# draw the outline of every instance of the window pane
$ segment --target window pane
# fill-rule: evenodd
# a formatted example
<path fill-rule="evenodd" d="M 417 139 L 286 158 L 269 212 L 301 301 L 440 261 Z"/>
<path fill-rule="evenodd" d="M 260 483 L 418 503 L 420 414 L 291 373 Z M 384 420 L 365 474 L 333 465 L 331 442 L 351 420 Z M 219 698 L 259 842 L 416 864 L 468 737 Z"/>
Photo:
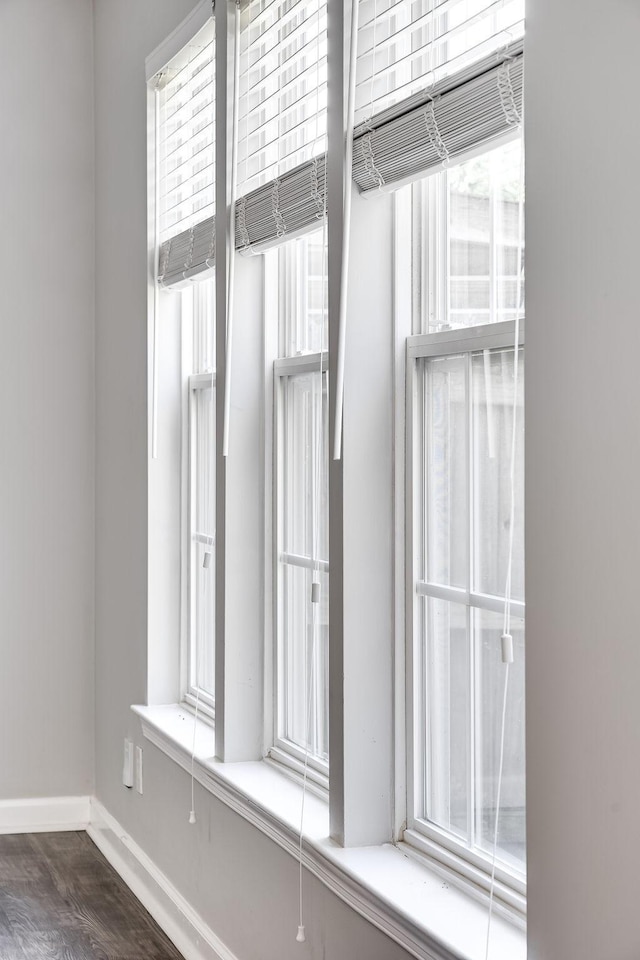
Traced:
<path fill-rule="evenodd" d="M 479 666 L 479 682 L 477 716 L 476 764 L 477 842 L 481 849 L 491 854 L 493 850 L 500 750 L 502 712 L 506 666 L 501 661 L 501 635 L 503 631 L 503 614 L 477 610 L 475 614 L 475 640 Z M 498 855 L 522 871 L 525 864 L 526 821 L 525 816 L 524 631 L 524 620 L 512 619 L 510 629 L 514 642 L 514 663 L 510 666 L 505 731 L 503 775 L 498 826 Z"/>
<path fill-rule="evenodd" d="M 282 650 L 284 726 L 284 737 L 319 759 L 328 760 L 328 623 L 329 575 L 289 564 L 282 564 L 283 592 L 284 641 Z M 311 603 L 311 585 L 315 578 L 320 584 L 320 603 Z M 314 615 L 316 619 L 314 642 Z"/>
<path fill-rule="evenodd" d="M 496 320 L 507 320 L 524 315 L 524 252 L 519 250 L 524 238 L 523 210 L 520 201 L 524 199 L 524 191 L 522 157 L 522 141 L 518 140 L 501 150 L 495 151 L 491 155 L 494 203 L 496 298 Z M 521 274 L 519 286 L 517 280 L 519 266 Z"/>
<path fill-rule="evenodd" d="M 160 204 L 160 242 L 173 237 L 214 213 L 215 159 L 215 75 L 214 64 L 215 50 L 214 23 L 212 19 L 171 62 L 163 72 L 166 82 L 160 88 L 159 163 L 158 167 Z"/>
<path fill-rule="evenodd" d="M 328 434 L 326 374 L 321 377 L 319 371 L 285 377 L 282 382 L 285 434 L 281 448 L 282 462 L 279 469 L 280 501 L 283 514 L 282 547 L 279 565 L 280 592 L 279 613 L 279 669 L 280 679 L 278 695 L 281 726 L 279 734 L 320 760 L 328 759 L 328 615 L 329 579 L 326 570 L 320 570 L 319 563 L 328 561 Z M 312 603 L 311 594 L 313 580 L 320 582 L 320 603 Z M 283 559 L 282 554 L 297 556 L 297 561 Z"/>
<path fill-rule="evenodd" d="M 215 282 L 211 281 L 201 281 L 193 285 L 192 293 L 193 299 L 193 363 L 191 372 L 195 374 L 210 373 L 215 369 Z"/>
<path fill-rule="evenodd" d="M 509 551 L 511 504 L 511 456 L 513 423 L 514 349 L 501 349 L 474 354 L 472 358 L 472 377 L 473 387 L 474 543 L 473 548 L 474 590 L 502 597 L 505 593 Z M 514 522 L 511 597 L 524 601 L 524 357 L 522 347 L 519 351 L 515 458 L 514 469 Z"/>
<path fill-rule="evenodd" d="M 356 121 L 361 121 L 437 81 L 502 48 L 524 34 L 524 0 L 448 0 L 362 0 L 359 27 L 356 95 Z"/>
<path fill-rule="evenodd" d="M 326 0 L 301 3 L 287 0 L 242 3 L 239 70 L 240 100 L 238 157 L 239 190 L 242 195 L 325 151 L 326 140 L 327 74 L 327 17 Z"/>
<path fill-rule="evenodd" d="M 524 292 L 524 259 L 521 239 L 524 235 L 522 141 L 520 137 L 509 144 L 450 167 L 447 171 L 415 185 L 413 189 L 414 301 L 414 329 L 430 333 L 443 329 L 469 327 L 523 316 Z"/>
<path fill-rule="evenodd" d="M 191 471 L 194 479 L 192 513 L 191 612 L 190 688 L 200 689 L 213 697 L 215 690 L 215 556 L 213 541 L 215 526 L 215 391 L 209 387 L 193 390 L 193 416 L 191 434 Z"/>
<path fill-rule="evenodd" d="M 290 357 L 327 350 L 327 313 L 328 309 L 326 247 L 323 249 L 323 231 L 321 230 L 289 242 L 281 248 L 279 258 L 281 295 L 279 299 L 280 319 L 280 328 L 282 336 L 281 355 Z"/>
<path fill-rule="evenodd" d="M 328 485 L 328 427 L 326 393 L 326 373 L 323 377 L 325 387 L 320 397 L 320 373 L 316 372 L 289 377 L 285 381 L 284 388 L 286 395 L 286 429 L 285 452 L 286 474 L 284 496 L 285 523 L 283 549 L 287 552 L 311 558 L 328 559 L 327 493 Z"/>
<path fill-rule="evenodd" d="M 470 750 L 469 740 L 470 726 L 470 669 L 467 609 L 463 605 L 430 598 L 424 598 L 423 610 L 426 645 L 423 668 L 424 702 L 427 706 L 425 738 L 427 760 L 425 773 L 426 783 L 426 818 L 463 839 L 468 839 L 468 813 Z"/>
<path fill-rule="evenodd" d="M 462 356 L 424 360 L 425 387 L 424 396 L 426 507 L 425 567 L 427 580 L 431 582 L 466 587 L 468 538 L 467 533 L 467 500 L 466 359 Z"/>

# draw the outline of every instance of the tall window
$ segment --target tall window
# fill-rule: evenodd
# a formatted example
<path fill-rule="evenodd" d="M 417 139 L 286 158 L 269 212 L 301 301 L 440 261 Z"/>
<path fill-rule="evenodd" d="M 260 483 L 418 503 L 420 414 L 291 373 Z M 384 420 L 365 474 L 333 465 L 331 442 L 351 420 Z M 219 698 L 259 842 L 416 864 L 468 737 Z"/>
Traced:
<path fill-rule="evenodd" d="M 497 816 L 497 876 L 513 887 L 523 886 L 525 855 L 524 684 L 524 572 L 523 325 L 520 321 L 516 361 L 516 316 L 522 317 L 523 281 L 520 275 L 522 223 L 521 141 L 509 145 L 462 164 L 413 188 L 414 311 L 415 329 L 423 331 L 408 340 L 411 438 L 410 507 L 412 515 L 413 709 L 410 719 L 411 756 L 410 838 L 436 841 L 490 874 Z M 514 660 L 510 667 L 504 735 L 502 786 L 498 794 L 505 670 L 501 652 L 501 634 L 513 636 Z"/>
<path fill-rule="evenodd" d="M 215 254 L 214 230 L 215 192 L 215 22 L 210 9 L 200 8 L 189 18 L 189 24 L 201 23 L 189 41 L 148 78 L 154 101 L 154 257 L 157 282 L 154 288 L 153 372 L 153 430 L 156 431 L 158 390 L 171 389 L 174 397 L 181 397 L 181 457 L 162 478 L 165 483 L 174 469 L 180 472 L 181 510 L 175 514 L 181 549 L 181 579 L 175 590 L 181 606 L 180 683 L 182 700 L 213 717 L 215 682 L 215 369 L 214 280 L 200 278 L 194 285 L 186 281 L 202 274 L 211 275 Z M 181 361 L 171 357 L 176 380 L 158 381 L 160 328 L 165 321 L 163 297 L 179 298 L 182 329 Z M 158 454 L 166 468 L 169 456 L 166 445 Z M 182 289 L 181 293 L 160 293 L 160 287 Z M 181 392 L 173 391 L 181 365 Z M 173 312 L 167 302 L 167 317 Z"/>
<path fill-rule="evenodd" d="M 189 299 L 191 308 L 185 310 L 184 354 L 187 366 L 188 416 L 188 461 L 187 554 L 188 558 L 186 664 L 185 699 L 205 712 L 213 713 L 215 690 L 215 395 L 215 330 L 214 317 L 215 289 L 213 281 L 202 281 L 182 295 Z"/>
<path fill-rule="evenodd" d="M 328 545 L 328 457 L 326 311 L 325 269 L 322 231 L 283 245 L 278 252 L 279 358 L 274 365 L 276 425 L 276 571 L 277 585 L 276 724 L 275 737 L 276 749 L 289 758 L 302 763 L 307 757 L 312 771 L 326 775 L 328 759 L 328 622 L 329 588 Z"/>

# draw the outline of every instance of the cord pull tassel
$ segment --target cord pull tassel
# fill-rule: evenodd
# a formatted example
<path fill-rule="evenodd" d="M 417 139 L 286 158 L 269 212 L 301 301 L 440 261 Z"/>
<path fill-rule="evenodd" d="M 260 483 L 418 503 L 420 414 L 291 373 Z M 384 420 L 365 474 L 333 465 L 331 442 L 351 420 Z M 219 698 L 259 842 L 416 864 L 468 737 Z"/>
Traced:
<path fill-rule="evenodd" d="M 311 602 L 316 604 L 320 602 L 320 583 L 316 581 L 313 581 L 311 587 Z"/>
<path fill-rule="evenodd" d="M 299 925 L 296 937 L 296 941 L 301 943 L 306 941 L 305 933 L 305 929 L 304 925 Z"/>
<path fill-rule="evenodd" d="M 202 564 L 204 569 L 208 569 L 210 566 L 211 558 L 211 554 L 209 551 L 205 551 L 203 558 L 203 564 Z"/>
<path fill-rule="evenodd" d="M 501 642 L 502 662 L 506 664 L 514 663 L 513 636 L 508 633 L 501 634 Z"/>
<path fill-rule="evenodd" d="M 196 823 L 196 815 L 194 810 L 193 809 L 190 811 L 189 818 L 189 824 L 193 825 L 194 824 Z"/>

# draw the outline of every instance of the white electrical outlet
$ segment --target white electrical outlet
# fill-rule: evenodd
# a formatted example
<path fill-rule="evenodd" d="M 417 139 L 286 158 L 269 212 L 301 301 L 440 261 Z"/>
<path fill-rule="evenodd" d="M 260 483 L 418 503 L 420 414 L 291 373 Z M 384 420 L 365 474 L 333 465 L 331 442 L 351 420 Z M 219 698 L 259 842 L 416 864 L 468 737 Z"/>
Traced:
<path fill-rule="evenodd" d="M 134 763 L 134 753 L 132 740 L 125 738 L 124 743 L 123 768 L 122 777 L 122 781 L 125 787 L 129 788 L 133 787 Z"/>
<path fill-rule="evenodd" d="M 141 746 L 136 746 L 135 751 L 135 786 L 138 793 L 143 795 L 143 750 Z"/>

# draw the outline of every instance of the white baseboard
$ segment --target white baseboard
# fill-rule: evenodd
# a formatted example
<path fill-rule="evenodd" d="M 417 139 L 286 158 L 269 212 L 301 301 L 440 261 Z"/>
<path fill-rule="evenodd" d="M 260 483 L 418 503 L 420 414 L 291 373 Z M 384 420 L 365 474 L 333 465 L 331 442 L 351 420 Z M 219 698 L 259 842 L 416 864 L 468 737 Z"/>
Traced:
<path fill-rule="evenodd" d="M 109 862 L 148 911 L 186 960 L 237 960 L 236 956 L 226 946 L 147 855 L 98 801 L 92 798 L 89 822 L 87 832 Z"/>
<path fill-rule="evenodd" d="M 90 797 L 84 797 L 58 797 L 5 800 L 0 801 L 0 834 L 86 830 L 90 819 Z"/>

